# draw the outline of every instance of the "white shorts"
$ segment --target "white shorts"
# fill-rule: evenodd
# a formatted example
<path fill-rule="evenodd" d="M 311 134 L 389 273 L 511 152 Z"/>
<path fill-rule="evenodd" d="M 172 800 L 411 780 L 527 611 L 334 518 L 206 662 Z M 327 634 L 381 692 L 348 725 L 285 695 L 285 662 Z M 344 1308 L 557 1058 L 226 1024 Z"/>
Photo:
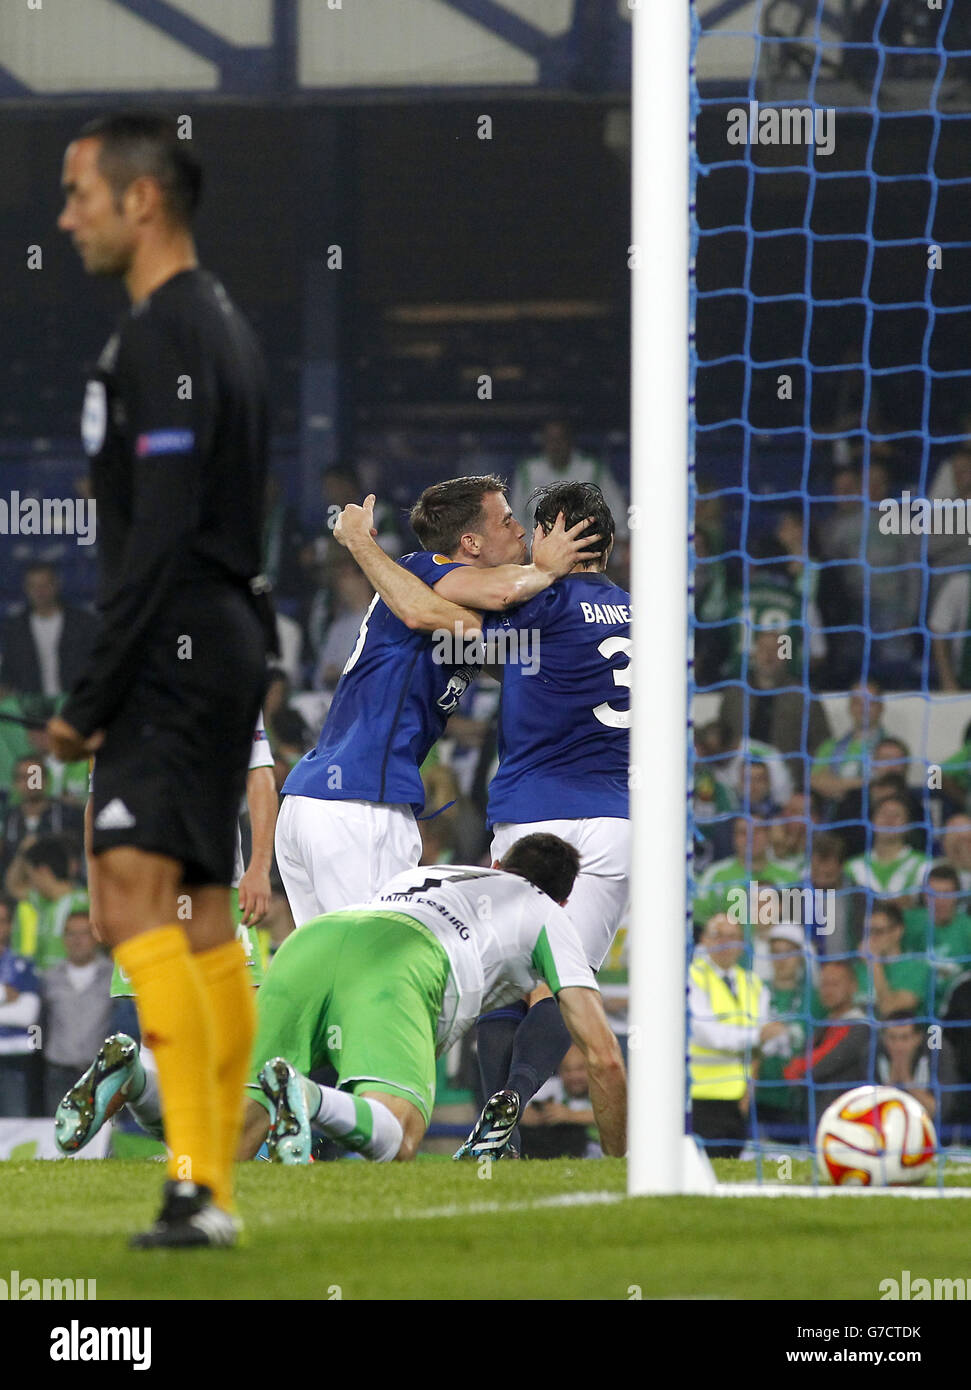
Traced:
<path fill-rule="evenodd" d="M 515 842 L 532 833 L 549 833 L 557 836 L 575 847 L 580 857 L 580 869 L 565 910 L 576 929 L 592 970 L 599 970 L 628 907 L 631 848 L 630 821 L 625 818 L 595 818 L 495 825 L 491 850 L 492 858 L 501 860 Z"/>
<path fill-rule="evenodd" d="M 327 800 L 288 794 L 282 800 L 275 833 L 276 859 L 296 928 L 324 913 L 368 901 L 396 874 L 417 867 L 421 854 L 421 837 L 410 805 L 388 805 L 355 800 Z"/>

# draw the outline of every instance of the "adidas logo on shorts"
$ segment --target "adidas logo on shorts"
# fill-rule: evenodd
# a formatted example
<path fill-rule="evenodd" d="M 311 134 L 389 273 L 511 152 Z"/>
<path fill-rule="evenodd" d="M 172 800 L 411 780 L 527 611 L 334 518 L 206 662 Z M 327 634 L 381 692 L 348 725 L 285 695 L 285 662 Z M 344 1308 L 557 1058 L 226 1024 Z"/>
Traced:
<path fill-rule="evenodd" d="M 114 798 L 103 808 L 94 821 L 95 828 L 101 830 L 126 829 L 133 827 L 136 823 L 134 817 L 120 798 Z"/>

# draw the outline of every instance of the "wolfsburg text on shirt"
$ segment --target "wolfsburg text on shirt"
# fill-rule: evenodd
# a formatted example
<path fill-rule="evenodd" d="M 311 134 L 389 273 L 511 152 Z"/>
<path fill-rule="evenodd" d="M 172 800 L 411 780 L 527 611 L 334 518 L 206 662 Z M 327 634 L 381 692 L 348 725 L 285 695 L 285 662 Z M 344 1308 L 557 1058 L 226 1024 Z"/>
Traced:
<path fill-rule="evenodd" d="M 466 924 L 449 912 L 444 906 L 432 899 L 423 897 L 407 891 L 387 893 L 381 896 L 381 902 L 403 901 L 407 903 L 419 903 L 423 906 L 433 909 L 450 924 L 452 925 L 461 939 L 469 940 L 469 932 Z"/>

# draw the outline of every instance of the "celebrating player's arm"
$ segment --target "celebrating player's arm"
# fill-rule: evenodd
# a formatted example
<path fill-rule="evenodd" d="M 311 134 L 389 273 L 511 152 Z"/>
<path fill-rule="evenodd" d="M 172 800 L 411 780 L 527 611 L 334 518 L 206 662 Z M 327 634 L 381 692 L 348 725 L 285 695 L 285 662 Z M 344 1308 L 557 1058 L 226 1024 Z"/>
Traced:
<path fill-rule="evenodd" d="M 469 557 L 451 556 L 463 562 L 461 568 L 452 569 L 431 587 L 390 560 L 375 542 L 373 523 L 374 494 L 367 497 L 362 508 L 352 504 L 343 510 L 334 529 L 335 538 L 348 549 L 389 608 L 409 626 L 430 630 L 453 626 L 454 616 L 450 611 L 445 622 L 435 620 L 440 601 L 484 612 L 500 612 L 530 599 L 571 571 L 576 563 L 591 557 L 584 547 L 600 537 L 577 538 L 588 525 L 587 519 L 568 530 L 561 516 L 548 536 L 538 527 L 533 540 L 532 563 L 523 565 L 514 563 L 489 566 L 476 563 L 475 547 L 470 533 Z M 464 627 L 467 635 L 477 630 L 478 623 Z"/>
<path fill-rule="evenodd" d="M 273 768 L 264 765 L 250 768 L 247 774 L 246 795 L 251 835 L 251 851 L 248 865 L 238 885 L 239 908 L 242 924 L 250 926 L 258 924 L 265 916 L 269 908 L 271 897 L 270 874 L 273 854 L 274 836 L 279 800 Z"/>
<path fill-rule="evenodd" d="M 443 597 L 388 556 L 375 541 L 377 532 L 373 525 L 375 497 L 371 493 L 361 507 L 351 503 L 344 507 L 334 527 L 334 537 L 349 551 L 384 602 L 409 629 L 420 631 L 452 630 L 458 638 L 477 636 L 481 630 L 480 615 Z"/>
<path fill-rule="evenodd" d="M 561 1014 L 574 1041 L 584 1055 L 588 1072 L 590 1096 L 604 1154 L 608 1156 L 623 1156 L 626 1152 L 627 1091 L 625 1070 L 619 1044 L 607 1020 L 600 994 L 596 989 L 569 986 L 561 989 L 557 996 Z"/>

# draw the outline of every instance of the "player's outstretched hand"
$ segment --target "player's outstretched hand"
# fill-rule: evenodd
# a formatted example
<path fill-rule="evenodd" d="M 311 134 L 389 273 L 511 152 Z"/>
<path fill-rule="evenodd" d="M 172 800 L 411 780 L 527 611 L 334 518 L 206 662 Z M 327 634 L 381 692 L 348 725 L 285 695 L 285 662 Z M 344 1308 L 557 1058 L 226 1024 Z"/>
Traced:
<path fill-rule="evenodd" d="M 594 518 L 586 518 L 567 530 L 563 513 L 559 513 L 556 522 L 548 534 L 544 534 L 541 524 L 537 525 L 534 532 L 532 550 L 532 561 L 534 565 L 558 578 L 568 575 L 575 565 L 598 558 L 596 553 L 586 548 L 602 538 L 597 534 L 584 536 L 580 541 L 579 534 L 593 524 Z"/>
<path fill-rule="evenodd" d="M 373 522 L 373 512 L 376 499 L 375 494 L 369 494 L 364 500 L 363 505 L 349 504 L 343 508 L 334 526 L 334 537 L 342 545 L 349 547 L 355 539 L 369 536 L 373 538 L 378 534 Z"/>
<path fill-rule="evenodd" d="M 72 726 L 58 716 L 54 716 L 48 722 L 46 728 L 50 751 L 63 762 L 71 762 L 78 761 L 97 751 L 104 739 L 104 733 L 100 730 L 86 739 Z"/>

